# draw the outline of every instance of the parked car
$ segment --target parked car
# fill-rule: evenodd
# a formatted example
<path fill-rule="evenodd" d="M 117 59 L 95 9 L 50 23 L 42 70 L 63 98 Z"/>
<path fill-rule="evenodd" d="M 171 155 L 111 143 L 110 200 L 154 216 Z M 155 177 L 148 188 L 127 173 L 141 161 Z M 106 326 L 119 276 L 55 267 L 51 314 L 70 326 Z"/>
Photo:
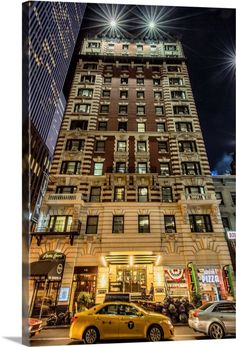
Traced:
<path fill-rule="evenodd" d="M 42 329 L 42 320 L 37 319 L 33 318 L 29 318 L 28 320 L 29 332 L 30 337 L 34 336 L 35 334 L 40 332 Z"/>
<path fill-rule="evenodd" d="M 86 311 L 78 313 L 73 317 L 69 335 L 71 339 L 83 341 L 88 344 L 93 344 L 100 340 L 110 340 L 133 339 L 147 339 L 150 341 L 158 341 L 171 338 L 174 336 L 174 329 L 169 318 L 161 314 L 147 312 L 136 305 L 132 303 L 116 301 L 118 302 L 107 302 L 93 307 Z"/>
<path fill-rule="evenodd" d="M 227 335 L 236 335 L 236 301 L 215 301 L 206 303 L 197 309 L 191 310 L 190 309 L 188 323 L 190 327 L 194 329 L 194 331 L 201 332 L 213 339 L 220 339 Z"/>

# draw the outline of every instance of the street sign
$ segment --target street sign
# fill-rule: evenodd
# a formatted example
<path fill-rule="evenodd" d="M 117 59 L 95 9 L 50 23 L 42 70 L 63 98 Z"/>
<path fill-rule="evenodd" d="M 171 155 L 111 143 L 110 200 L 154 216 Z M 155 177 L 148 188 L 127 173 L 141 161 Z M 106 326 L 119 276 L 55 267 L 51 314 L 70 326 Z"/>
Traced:
<path fill-rule="evenodd" d="M 236 231 L 227 231 L 227 236 L 229 240 L 236 240 Z"/>

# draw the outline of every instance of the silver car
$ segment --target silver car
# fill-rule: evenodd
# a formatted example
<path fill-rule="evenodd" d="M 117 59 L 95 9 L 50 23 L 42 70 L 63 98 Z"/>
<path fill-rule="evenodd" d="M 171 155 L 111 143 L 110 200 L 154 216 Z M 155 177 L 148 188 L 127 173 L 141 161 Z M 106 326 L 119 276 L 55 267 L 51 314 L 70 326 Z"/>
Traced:
<path fill-rule="evenodd" d="M 196 309 L 190 311 L 189 316 L 188 323 L 190 327 L 194 329 L 194 331 L 201 332 L 205 334 L 214 339 L 220 339 L 227 335 L 236 335 L 236 301 L 215 301 L 213 302 L 209 302 Z"/>

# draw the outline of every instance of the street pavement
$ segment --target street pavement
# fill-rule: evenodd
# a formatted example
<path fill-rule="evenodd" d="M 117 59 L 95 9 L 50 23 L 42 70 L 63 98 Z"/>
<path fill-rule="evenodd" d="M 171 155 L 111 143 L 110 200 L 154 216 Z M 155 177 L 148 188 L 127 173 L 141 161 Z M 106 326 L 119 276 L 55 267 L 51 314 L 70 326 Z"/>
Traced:
<path fill-rule="evenodd" d="M 83 344 L 82 342 L 74 341 L 69 338 L 69 328 L 53 328 L 51 329 L 45 329 L 31 339 L 30 344 L 32 346 L 46 346 L 51 345 L 49 346 L 70 345 L 76 345 Z M 187 340 L 207 340 L 208 338 L 203 334 L 195 332 L 187 326 L 175 326 L 175 337 L 172 339 L 176 341 Z M 120 341 L 120 340 L 116 342 L 132 342 L 130 341 Z M 103 343 L 111 343 L 111 341 L 107 341 Z M 112 341 L 113 343 L 117 341 Z M 134 341 L 137 342 L 139 341 Z"/>

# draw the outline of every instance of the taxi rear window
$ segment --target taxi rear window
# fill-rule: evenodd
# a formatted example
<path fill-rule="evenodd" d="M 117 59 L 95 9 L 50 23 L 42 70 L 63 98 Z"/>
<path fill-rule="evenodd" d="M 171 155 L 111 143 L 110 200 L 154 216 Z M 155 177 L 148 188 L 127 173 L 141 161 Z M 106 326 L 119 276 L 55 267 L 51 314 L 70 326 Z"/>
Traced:
<path fill-rule="evenodd" d="M 103 308 L 96 312 L 96 314 L 100 314 L 113 315 L 117 315 L 118 311 L 118 309 L 117 305 L 114 305 L 110 304 L 112 305 L 107 305 L 103 307 Z"/>

